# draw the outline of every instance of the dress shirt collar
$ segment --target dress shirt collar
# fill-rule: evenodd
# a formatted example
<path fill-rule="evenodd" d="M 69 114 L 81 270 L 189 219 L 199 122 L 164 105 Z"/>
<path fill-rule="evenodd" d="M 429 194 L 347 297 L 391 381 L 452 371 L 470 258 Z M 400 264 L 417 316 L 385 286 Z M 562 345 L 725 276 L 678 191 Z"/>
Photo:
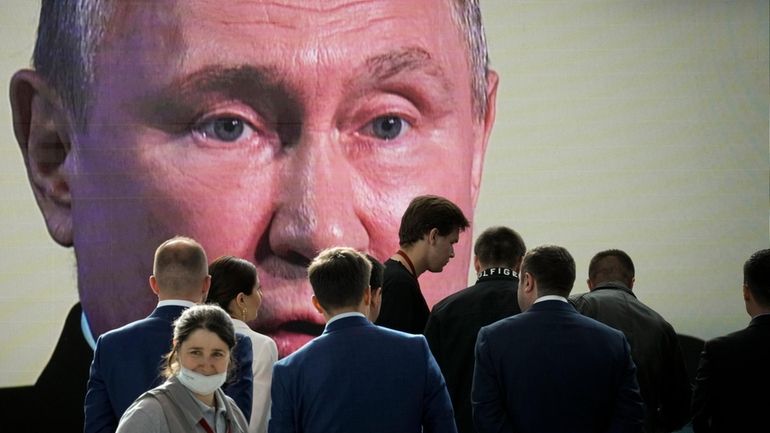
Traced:
<path fill-rule="evenodd" d="M 564 297 L 556 295 L 546 295 L 536 299 L 533 304 L 537 304 L 537 303 L 545 301 L 556 300 L 564 302 L 569 304 L 568 300 Z"/>
<path fill-rule="evenodd" d="M 159 301 L 156 308 L 167 306 L 180 306 L 188 308 L 197 305 L 196 303 L 190 301 L 184 300 L 172 299 L 167 300 Z"/>
<path fill-rule="evenodd" d="M 353 312 L 349 312 L 343 313 L 336 315 L 330 319 L 329 320 L 326 324 L 326 328 L 327 327 L 332 323 L 337 320 L 349 317 L 359 316 L 365 318 L 367 317 L 364 314 L 360 312 L 355 311 Z"/>

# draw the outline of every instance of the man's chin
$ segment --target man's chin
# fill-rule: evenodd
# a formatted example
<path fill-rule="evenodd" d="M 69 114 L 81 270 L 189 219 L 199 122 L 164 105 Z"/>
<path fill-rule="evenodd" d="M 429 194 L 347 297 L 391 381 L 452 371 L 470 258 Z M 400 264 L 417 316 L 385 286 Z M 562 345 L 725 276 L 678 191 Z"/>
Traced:
<path fill-rule="evenodd" d="M 278 329 L 270 333 L 269 336 L 273 338 L 277 345 L 280 359 L 294 352 L 311 340 L 317 336 L 301 332 L 296 332 L 282 329 Z"/>

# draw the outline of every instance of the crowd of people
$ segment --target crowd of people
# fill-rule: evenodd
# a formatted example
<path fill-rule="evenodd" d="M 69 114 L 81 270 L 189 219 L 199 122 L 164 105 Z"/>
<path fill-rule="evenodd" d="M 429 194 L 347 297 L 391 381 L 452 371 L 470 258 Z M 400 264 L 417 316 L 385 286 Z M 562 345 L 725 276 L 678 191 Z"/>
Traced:
<path fill-rule="evenodd" d="M 429 312 L 417 279 L 423 271 L 440 272 L 453 257 L 453 246 L 469 223 L 459 208 L 444 197 L 427 195 L 414 198 L 400 220 L 400 249 L 383 264 L 377 258 L 349 247 L 331 247 L 320 252 L 308 265 L 308 278 L 314 293 L 308 301 L 326 323 L 323 333 L 281 360 L 274 341 L 248 327 L 258 314 L 262 297 L 258 271 L 248 260 L 222 255 L 209 264 L 203 247 L 191 238 L 176 236 L 157 247 L 149 285 L 159 300 L 156 309 L 146 318 L 101 335 L 97 342 L 85 402 L 85 432 L 286 432 L 608 432 L 673 432 L 691 424 L 695 432 L 729 431 L 758 432 L 767 428 L 762 422 L 762 398 L 748 397 L 747 384 L 767 381 L 750 375 L 770 359 L 767 342 L 770 321 L 770 248 L 751 255 L 744 267 L 743 297 L 752 320 L 748 329 L 706 343 L 692 384 L 674 327 L 634 295 L 635 269 L 631 257 L 620 249 L 597 252 L 588 266 L 587 293 L 570 296 L 576 279 L 576 262 L 565 248 L 550 244 L 527 249 L 521 235 L 507 226 L 489 227 L 478 236 L 473 249 L 477 282 L 435 304 Z"/>
<path fill-rule="evenodd" d="M 674 328 L 635 297 L 633 260 L 621 250 L 600 251 L 589 264 L 588 293 L 572 297 L 576 264 L 567 249 L 549 244 L 527 250 L 521 236 L 508 227 L 492 227 L 479 235 L 473 249 L 477 282 L 464 289 L 472 241 L 464 232 L 478 197 L 485 151 L 495 117 L 498 76 L 490 67 L 478 1 L 301 2 L 291 1 L 162 1 L 42 0 L 33 69 L 18 70 L 10 84 L 14 128 L 33 191 L 53 240 L 76 251 L 80 303 L 73 307 L 51 361 L 34 385 L 0 390 L 4 424 L 48 431 L 120 432 L 514 432 L 675 431 L 691 421 L 694 431 L 759 431 L 767 397 L 750 397 L 746 387 L 768 388 L 770 288 L 768 249 L 756 253 L 745 264 L 743 296 L 752 321 L 748 329 L 706 343 L 692 387 Z M 149 297 L 145 281 L 154 249 Z"/>

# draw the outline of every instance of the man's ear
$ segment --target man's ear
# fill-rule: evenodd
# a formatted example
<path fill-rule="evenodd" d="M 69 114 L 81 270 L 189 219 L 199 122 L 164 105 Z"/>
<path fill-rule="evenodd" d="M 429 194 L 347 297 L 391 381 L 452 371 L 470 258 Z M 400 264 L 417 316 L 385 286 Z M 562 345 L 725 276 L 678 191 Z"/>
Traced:
<path fill-rule="evenodd" d="M 71 209 L 70 172 L 68 166 L 71 162 L 71 131 L 66 113 L 57 95 L 39 74 L 31 70 L 20 70 L 12 77 L 10 85 L 10 98 L 14 128 L 14 133 L 22 153 L 28 177 L 38 205 L 44 217 L 50 235 L 58 243 L 64 246 L 71 246 L 73 242 L 73 233 Z"/>
<path fill-rule="evenodd" d="M 201 303 L 205 303 L 206 302 L 211 283 L 211 276 L 207 275 L 203 282 L 201 296 Z"/>
<path fill-rule="evenodd" d="M 314 307 L 319 314 L 324 315 L 325 311 L 321 305 L 319 301 L 315 295 L 312 295 L 311 300 L 312 303 Z"/>
<path fill-rule="evenodd" d="M 427 238 L 429 245 L 435 245 L 439 235 L 439 230 L 436 228 L 432 228 L 428 234 L 427 233 Z"/>
<path fill-rule="evenodd" d="M 159 289 L 158 285 L 157 280 L 153 274 L 149 278 L 149 282 L 151 289 L 156 296 L 159 295 Z"/>
<path fill-rule="evenodd" d="M 471 175 L 471 196 L 473 206 L 475 209 L 479 193 L 482 177 L 484 159 L 488 143 L 494 123 L 496 114 L 496 97 L 499 80 L 498 74 L 492 70 L 487 71 L 487 89 L 485 115 L 478 122 L 478 131 L 476 135 L 476 143 L 474 143 L 474 151 Z"/>
<path fill-rule="evenodd" d="M 474 266 L 475 272 L 477 273 L 481 272 L 481 264 L 479 260 L 478 256 L 474 256 L 473 264 Z"/>

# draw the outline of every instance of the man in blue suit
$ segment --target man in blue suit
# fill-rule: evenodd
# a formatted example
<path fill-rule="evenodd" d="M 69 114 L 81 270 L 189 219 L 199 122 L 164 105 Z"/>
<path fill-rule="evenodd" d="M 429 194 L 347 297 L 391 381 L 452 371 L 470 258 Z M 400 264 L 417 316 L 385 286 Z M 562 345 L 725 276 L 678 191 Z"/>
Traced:
<path fill-rule="evenodd" d="M 115 432 L 121 416 L 139 395 L 163 382 L 160 375 L 164 355 L 170 351 L 173 337 L 173 321 L 179 317 L 183 310 L 205 300 L 210 284 L 207 257 L 201 245 L 192 239 L 184 237 L 175 237 L 166 241 L 156 249 L 153 266 L 153 275 L 149 277 L 150 286 L 160 301 L 151 314 L 147 317 L 101 335 L 97 342 L 91 367 L 85 402 L 85 433 Z M 252 355 L 250 339 L 241 337 L 237 341 L 235 355 L 237 366 L 236 375 L 230 393 L 242 410 L 251 408 L 252 379 L 250 375 Z"/>
<path fill-rule="evenodd" d="M 477 338 L 472 398 L 474 424 L 478 433 L 495 432 L 571 433 L 594 432 L 641 432 L 643 427 L 644 408 L 636 378 L 636 369 L 631 357 L 629 344 L 621 332 L 578 313 L 566 300 L 575 280 L 575 262 L 567 250 L 557 246 L 541 246 L 528 252 L 523 259 L 517 295 L 523 313 L 504 319 L 482 328 Z"/>
<path fill-rule="evenodd" d="M 364 255 L 349 248 L 333 248 L 322 251 L 313 261 L 307 270 L 314 294 L 311 302 L 327 321 L 324 332 L 299 350 L 274 364 L 272 388 L 272 411 L 268 432 L 273 433 L 301 432 L 308 433 L 350 432 L 383 433 L 456 432 L 451 404 L 444 380 L 423 336 L 413 335 L 376 326 L 366 318 L 371 300 L 369 284 L 371 265 Z"/>

